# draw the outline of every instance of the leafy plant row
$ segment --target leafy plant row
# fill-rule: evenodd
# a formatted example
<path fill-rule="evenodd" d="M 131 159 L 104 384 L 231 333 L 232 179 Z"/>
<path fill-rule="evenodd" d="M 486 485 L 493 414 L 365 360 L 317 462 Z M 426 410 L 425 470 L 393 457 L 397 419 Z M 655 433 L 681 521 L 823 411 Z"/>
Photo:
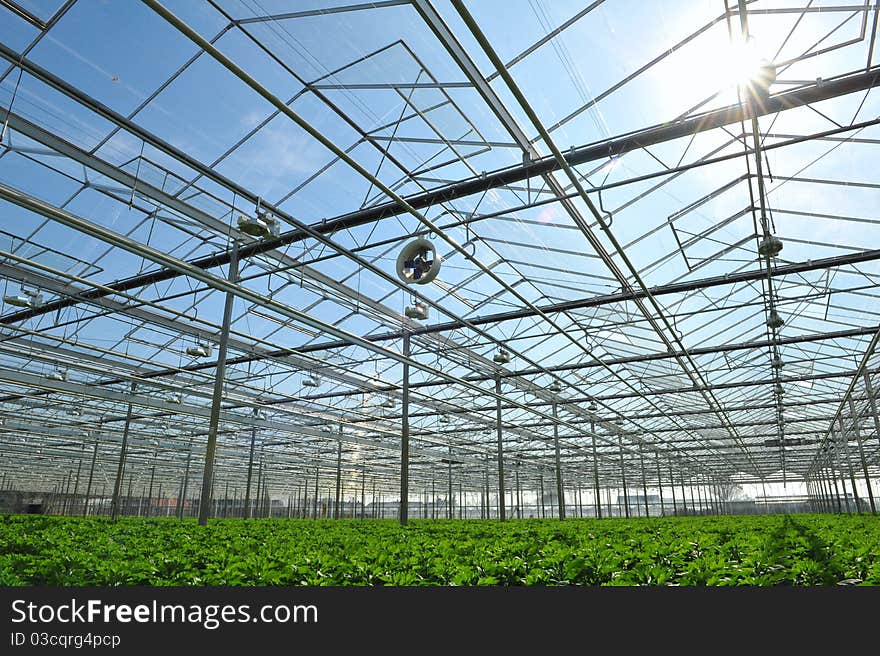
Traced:
<path fill-rule="evenodd" d="M 775 516 L 554 520 L 485 521 L 417 520 L 403 528 L 392 520 L 214 520 L 206 527 L 170 519 L 123 519 L 113 524 L 105 519 L 20 516 L 0 516 L 0 585 L 115 585 L 258 585 L 652 585 L 710 586 L 833 585 L 843 581 L 880 586 L 880 520 L 869 516 L 798 515 Z"/>

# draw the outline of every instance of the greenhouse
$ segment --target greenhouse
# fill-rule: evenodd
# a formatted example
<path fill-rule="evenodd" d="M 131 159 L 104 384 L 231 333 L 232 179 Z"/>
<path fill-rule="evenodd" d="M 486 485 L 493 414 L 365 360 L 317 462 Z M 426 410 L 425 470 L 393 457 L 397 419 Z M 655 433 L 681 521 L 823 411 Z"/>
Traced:
<path fill-rule="evenodd" d="M 314 584 L 320 575 L 336 584 L 779 583 L 880 585 L 880 180 L 879 3 L 830 0 L 507 0 L 300 0 L 0 0 L 0 584 Z M 727 568 L 756 539 L 766 559 L 771 537 L 783 546 L 807 541 L 806 556 L 777 576 L 754 565 L 700 578 L 710 549 Z M 246 572 L 192 571 L 181 542 L 191 538 L 210 550 L 247 553 L 256 539 L 268 552 Z M 625 556 L 665 540 L 676 566 L 635 568 Z M 323 568 L 273 562 L 292 539 Z M 401 535 L 429 560 L 407 570 Z M 118 562 L 112 571 L 84 574 L 88 558 Z M 534 563 L 512 546 L 548 543 Z M 456 541 L 486 555 L 476 564 L 449 546 Z M 382 565 L 349 562 L 377 550 L 390 555 Z M 149 560 L 158 543 L 166 553 L 162 565 Z M 40 567 L 60 556 L 80 565 Z M 58 549 L 42 561 L 49 533 Z"/>

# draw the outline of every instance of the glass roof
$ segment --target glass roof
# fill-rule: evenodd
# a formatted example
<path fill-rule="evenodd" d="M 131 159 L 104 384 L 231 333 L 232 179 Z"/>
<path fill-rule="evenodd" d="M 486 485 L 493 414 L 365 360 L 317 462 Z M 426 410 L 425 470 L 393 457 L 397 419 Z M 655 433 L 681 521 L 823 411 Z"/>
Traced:
<path fill-rule="evenodd" d="M 570 487 L 621 486 L 625 477 L 656 487 L 671 469 L 690 481 L 803 482 L 828 467 L 880 469 L 877 413 L 880 257 L 880 184 L 876 179 L 880 113 L 877 3 L 828 0 L 712 0 L 639 2 L 518 0 L 500 4 L 453 0 L 389 0 L 378 2 L 227 0 L 104 3 L 91 0 L 0 0 L 0 277 L 4 298 L 0 319 L 0 454 L 3 468 L 36 485 L 52 487 L 97 443 L 99 474 L 112 482 L 123 434 L 129 435 L 131 475 L 140 481 L 152 461 L 171 487 L 193 454 L 199 468 L 209 436 L 218 370 L 224 382 L 217 423 L 217 484 L 243 485 L 253 438 L 278 495 L 289 495 L 311 476 L 335 476 L 337 440 L 343 443 L 346 484 L 364 480 L 387 495 L 399 492 L 401 433 L 408 425 L 413 493 L 426 487 L 455 458 L 461 482 L 479 491 L 487 474 L 498 476 L 498 414 L 504 462 L 533 488 L 557 467 Z M 398 256 L 415 238 L 427 238 L 440 273 L 425 285 L 398 276 Z M 262 236 L 248 231 L 262 216 L 272 229 Z"/>

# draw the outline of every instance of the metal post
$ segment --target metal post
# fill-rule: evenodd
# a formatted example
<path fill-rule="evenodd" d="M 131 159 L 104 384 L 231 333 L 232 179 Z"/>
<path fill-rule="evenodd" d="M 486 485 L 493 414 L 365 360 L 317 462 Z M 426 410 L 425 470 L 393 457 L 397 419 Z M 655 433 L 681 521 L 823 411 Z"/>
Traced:
<path fill-rule="evenodd" d="M 225 300 L 220 340 L 217 359 L 207 442 L 200 503 L 198 525 L 206 526 L 211 510 L 211 498 L 213 487 L 213 475 L 220 410 L 224 388 L 226 359 L 231 319 L 236 294 L 228 290 Z M 229 265 L 228 278 L 229 282 L 236 283 L 238 276 L 238 242 L 233 240 Z"/>
<path fill-rule="evenodd" d="M 842 505 L 840 497 L 840 492 L 839 490 L 837 477 L 833 467 L 833 463 L 829 462 L 829 468 L 834 488 L 834 494 L 835 492 L 837 510 L 838 514 L 842 513 Z"/>
<path fill-rule="evenodd" d="M 544 511 L 544 473 L 542 472 L 538 475 L 538 479 L 541 484 L 541 519 L 544 519 L 546 517 L 546 513 Z"/>
<path fill-rule="evenodd" d="M 592 441 L 593 472 L 594 486 L 594 497 L 596 517 L 601 519 L 602 515 L 600 487 L 598 467 L 598 461 L 594 420 L 591 415 L 590 422 Z"/>
<path fill-rule="evenodd" d="M 502 422 L 501 388 L 501 380 L 500 375 L 496 374 L 495 383 L 495 392 L 498 398 L 496 400 L 496 421 L 497 443 L 498 462 L 499 490 L 499 518 L 502 522 L 506 520 L 505 495 L 504 467 L 502 433 Z"/>
<path fill-rule="evenodd" d="M 839 498 L 833 486 L 833 471 L 831 468 L 830 458 L 824 470 L 825 474 L 825 482 L 828 494 L 828 500 L 829 512 L 834 513 L 837 506 L 837 512 L 840 512 L 839 505 Z"/>
<path fill-rule="evenodd" d="M 452 497 L 453 493 L 452 482 L 452 448 L 450 444 L 448 448 L 447 475 L 448 480 L 447 499 L 447 519 L 453 519 L 453 501 Z"/>
<path fill-rule="evenodd" d="M 131 509 L 132 489 L 134 476 L 132 472 L 128 477 L 129 479 L 126 500 L 122 507 L 122 514 L 131 514 Z"/>
<path fill-rule="evenodd" d="M 520 519 L 522 519 L 522 501 L 519 472 L 520 464 L 518 459 L 515 470 L 516 499 L 517 500 L 516 511 L 516 516 Z"/>
<path fill-rule="evenodd" d="M 485 505 L 486 511 L 486 519 L 490 519 L 490 498 L 489 489 L 490 491 L 489 482 L 489 454 L 487 453 L 485 457 L 485 464 L 484 471 L 485 475 L 484 482 Z"/>
<path fill-rule="evenodd" d="M 665 506 L 663 494 L 662 481 L 660 462 L 660 457 L 658 452 L 656 458 L 657 476 L 660 501 L 661 509 L 661 516 L 665 516 Z"/>
<path fill-rule="evenodd" d="M 827 495 L 824 467 L 817 470 L 817 485 L 819 493 L 820 509 L 823 512 L 830 512 L 829 499 Z"/>
<path fill-rule="evenodd" d="M 618 435 L 619 441 L 620 464 L 621 470 L 622 485 L 625 509 L 625 514 L 626 518 L 630 517 L 629 501 L 628 497 L 626 476 L 625 475 L 625 467 L 623 443 L 622 435 Z"/>
<path fill-rule="evenodd" d="M 867 395 L 871 407 L 875 431 L 875 435 L 880 442 L 880 415 L 878 415 L 878 410 L 874 393 L 869 373 L 866 369 L 863 374 Z"/>
<path fill-rule="evenodd" d="M 365 462 L 362 462 L 361 490 L 361 500 L 360 519 L 365 519 L 365 485 L 366 469 Z"/>
<path fill-rule="evenodd" d="M 336 471 L 335 504 L 334 509 L 334 519 L 340 519 L 340 506 L 341 484 L 341 471 L 342 449 L 342 442 L 340 439 L 338 442 L 337 454 Z M 340 433 L 342 429 L 340 425 Z"/>
<path fill-rule="evenodd" d="M 192 445 L 191 442 L 187 454 L 187 458 L 185 466 L 184 476 L 182 488 L 181 501 L 179 513 L 179 518 L 183 519 L 185 511 L 186 502 L 188 490 L 188 482 L 190 470 L 192 451 Z"/>
<path fill-rule="evenodd" d="M 823 482 L 825 489 L 825 493 L 827 512 L 832 513 L 834 512 L 834 497 L 832 489 L 828 467 L 827 466 L 822 469 L 823 475 Z"/>
<path fill-rule="evenodd" d="M 263 496 L 264 492 L 263 485 L 263 451 L 261 447 L 261 452 L 257 470 L 258 471 L 257 478 L 257 489 L 255 497 L 255 516 L 259 518 L 263 516 Z"/>
<path fill-rule="evenodd" d="M 251 427 L 251 437 L 245 494 L 244 507 L 244 518 L 247 519 L 251 517 L 251 510 L 250 506 L 251 502 L 250 492 L 251 488 L 255 449 L 255 443 L 257 432 L 257 428 L 255 424 Z M 254 406 L 253 410 L 254 420 L 256 420 L 258 413 L 258 408 Z"/>
<path fill-rule="evenodd" d="M 155 459 L 151 467 L 151 472 L 149 485 L 148 502 L 147 515 L 152 517 L 153 503 L 153 491 L 155 472 Z"/>
<path fill-rule="evenodd" d="M 78 497 L 83 455 L 85 444 L 84 442 L 81 446 L 80 456 L 79 456 L 74 488 L 73 494 L 74 502 L 71 506 L 71 513 L 73 513 L 73 508 Z M 3 480 L 0 484 L 0 490 L 3 490 L 6 476 L 5 471 L 3 475 Z"/>
<path fill-rule="evenodd" d="M 678 517 L 678 505 L 675 498 L 675 476 L 672 471 L 672 466 L 670 463 L 669 468 L 669 487 L 672 488 L 672 514 L 674 517 Z"/>
<path fill-rule="evenodd" d="M 876 507 L 871 483 L 863 446 L 859 424 L 859 420 L 851 395 L 849 401 L 850 411 L 853 422 L 853 428 L 856 438 L 861 462 L 869 500 L 870 509 L 872 514 L 876 514 Z"/>
<path fill-rule="evenodd" d="M 861 504 L 855 480 L 854 472 L 848 444 L 849 440 L 844 427 L 843 417 L 841 413 L 838 417 L 838 423 L 840 434 L 841 442 L 844 448 L 844 454 L 849 472 L 855 505 L 857 513 L 861 513 Z"/>
<path fill-rule="evenodd" d="M 564 520 L 566 515 L 563 478 L 562 474 L 558 430 L 558 424 L 557 403 L 555 399 L 552 404 L 554 448 L 555 454 L 556 481 L 557 493 L 558 515 L 560 520 Z"/>
<path fill-rule="evenodd" d="M 462 483 L 461 476 L 459 476 L 458 485 L 459 490 L 458 501 L 458 519 L 462 519 L 464 511 L 464 498 L 462 488 Z"/>
<path fill-rule="evenodd" d="M 126 418 L 124 426 L 116 477 L 111 505 L 111 520 L 115 520 L 117 517 L 119 497 L 126 456 L 127 443 L 132 415 L 132 403 L 130 399 L 128 404 Z M 134 395 L 136 388 L 136 382 L 132 381 L 130 385 L 130 397 Z"/>
<path fill-rule="evenodd" d="M 680 485 L 681 489 L 683 513 L 686 517 L 688 513 L 687 508 L 687 501 L 684 484 L 684 472 L 681 472 L 680 477 Z"/>
<path fill-rule="evenodd" d="M 646 480 L 645 467 L 642 442 L 639 440 L 639 453 L 641 469 L 642 479 L 643 497 L 645 513 L 645 517 L 650 516 L 649 509 Z"/>
<path fill-rule="evenodd" d="M 409 371 L 410 343 L 410 334 L 407 330 L 403 332 L 403 354 L 406 359 L 403 364 L 402 401 L 401 438 L 400 496 L 399 521 L 401 525 L 406 525 L 408 521 L 409 471 Z"/>
<path fill-rule="evenodd" d="M 320 467 L 316 466 L 315 471 L 315 482 L 313 504 L 313 519 L 317 520 L 318 516 L 319 478 L 319 468 Z"/>
<path fill-rule="evenodd" d="M 62 488 L 63 486 L 63 493 L 61 505 L 61 516 L 66 515 L 68 502 L 69 492 L 69 488 L 72 477 L 72 471 L 69 471 L 64 474 Z"/>

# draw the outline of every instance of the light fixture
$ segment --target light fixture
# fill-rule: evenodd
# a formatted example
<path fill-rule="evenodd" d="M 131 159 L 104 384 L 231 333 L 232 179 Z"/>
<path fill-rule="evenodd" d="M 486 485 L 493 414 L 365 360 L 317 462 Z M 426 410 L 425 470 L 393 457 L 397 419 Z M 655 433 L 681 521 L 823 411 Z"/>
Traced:
<path fill-rule="evenodd" d="M 402 281 L 408 284 L 428 284 L 438 275 L 440 268 L 440 259 L 432 243 L 426 239 L 418 238 L 405 245 L 398 256 L 396 264 L 397 275 Z"/>
<path fill-rule="evenodd" d="M 413 305 L 405 307 L 405 316 L 412 319 L 427 320 L 429 315 L 429 308 L 421 302 L 415 301 Z"/>
<path fill-rule="evenodd" d="M 493 357 L 493 361 L 498 364 L 508 364 L 511 360 L 510 354 L 505 348 L 499 348 Z"/>
<path fill-rule="evenodd" d="M 70 415 L 73 416 L 82 416 L 82 412 L 79 408 L 73 407 L 66 412 Z"/>
<path fill-rule="evenodd" d="M 777 257 L 783 248 L 783 243 L 778 237 L 771 235 L 766 239 L 762 240 L 759 244 L 758 251 L 761 256 Z"/>
<path fill-rule="evenodd" d="M 591 401 L 588 406 L 588 410 L 592 412 L 595 412 L 597 409 L 597 407 L 594 401 Z"/>
<path fill-rule="evenodd" d="M 395 404 L 394 400 L 389 398 L 382 402 L 381 407 L 386 408 L 394 408 Z"/>
<path fill-rule="evenodd" d="M 784 321 L 775 309 L 770 311 L 766 324 L 769 328 L 775 329 L 779 328 L 784 325 Z"/>
<path fill-rule="evenodd" d="M 27 290 L 22 288 L 22 294 L 5 295 L 3 300 L 7 304 L 18 307 L 31 308 L 36 308 L 42 305 L 42 296 L 38 291 Z"/>
<path fill-rule="evenodd" d="M 271 213 L 260 208 L 260 199 L 258 198 L 255 212 L 256 216 L 252 217 L 244 215 L 239 215 L 237 221 L 239 230 L 254 237 L 263 238 L 277 237 L 280 233 L 280 224 L 277 218 Z"/>
<path fill-rule="evenodd" d="M 202 343 L 197 343 L 194 345 L 186 348 L 186 352 L 189 356 L 203 358 L 210 357 L 212 353 L 212 349 L 209 345 Z"/>
<path fill-rule="evenodd" d="M 167 402 L 175 404 L 181 404 L 183 399 L 182 394 L 178 392 L 168 394 L 166 398 Z"/>
<path fill-rule="evenodd" d="M 771 361 L 771 366 L 776 369 L 780 369 L 782 368 L 784 363 L 780 356 L 776 355 Z"/>
<path fill-rule="evenodd" d="M 46 375 L 46 378 L 50 380 L 61 381 L 66 381 L 68 373 L 66 369 L 60 368 L 62 369 L 57 369 L 50 373 Z"/>
<path fill-rule="evenodd" d="M 554 380 L 548 387 L 548 391 L 555 393 L 558 393 L 562 391 L 562 387 L 560 383 L 558 381 Z"/>
<path fill-rule="evenodd" d="M 439 422 L 443 424 L 447 424 L 451 421 L 449 417 L 445 415 L 441 415 L 439 418 Z"/>
<path fill-rule="evenodd" d="M 778 395 L 782 395 L 784 394 L 784 390 L 781 384 L 777 383 L 775 387 L 775 390 Z"/>
<path fill-rule="evenodd" d="M 302 385 L 305 387 L 318 387 L 320 384 L 320 379 L 317 375 L 313 374 L 309 374 L 303 378 Z"/>

